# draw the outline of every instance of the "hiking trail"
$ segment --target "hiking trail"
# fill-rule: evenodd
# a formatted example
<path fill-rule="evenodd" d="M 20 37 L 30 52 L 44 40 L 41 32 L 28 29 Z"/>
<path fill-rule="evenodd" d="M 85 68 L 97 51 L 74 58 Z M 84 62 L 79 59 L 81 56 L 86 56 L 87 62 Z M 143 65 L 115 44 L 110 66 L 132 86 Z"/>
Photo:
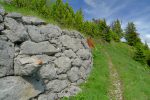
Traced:
<path fill-rule="evenodd" d="M 121 81 L 118 73 L 117 70 L 113 64 L 111 58 L 107 52 L 105 51 L 106 56 L 108 57 L 108 61 L 109 69 L 110 78 L 111 86 L 110 84 L 109 94 L 110 100 L 123 100 L 123 94 Z"/>

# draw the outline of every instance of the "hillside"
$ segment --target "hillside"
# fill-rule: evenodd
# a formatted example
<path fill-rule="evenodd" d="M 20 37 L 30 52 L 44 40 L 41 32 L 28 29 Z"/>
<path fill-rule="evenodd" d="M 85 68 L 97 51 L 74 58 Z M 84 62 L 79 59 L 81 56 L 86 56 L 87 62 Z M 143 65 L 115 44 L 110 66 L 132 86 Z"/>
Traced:
<path fill-rule="evenodd" d="M 109 66 L 109 59 L 111 59 L 113 66 L 117 71 L 120 80 L 122 85 L 121 89 L 123 94 L 122 95 L 122 96 L 123 100 L 148 100 L 150 99 L 150 89 L 149 91 L 150 85 L 149 86 L 150 82 L 149 76 L 150 78 L 150 72 L 147 66 L 144 66 L 137 62 L 133 60 L 131 56 L 133 53 L 133 52 L 132 48 L 127 45 L 123 43 L 112 43 L 110 44 L 98 44 L 96 45 L 96 49 L 93 50 L 94 60 L 94 65 L 93 70 L 87 82 L 82 87 L 83 89 L 83 93 L 82 93 L 77 96 L 72 98 L 71 100 L 92 100 L 90 99 L 97 100 L 109 100 L 110 98 L 109 96 L 111 89 L 115 90 L 111 83 L 113 83 L 112 82 L 111 78 L 114 76 L 109 76 L 109 71 L 110 73 Z M 112 95 L 114 99 L 112 100 L 116 100 L 116 95 Z M 121 100 L 122 100 L 122 99 L 118 99 Z M 106 53 L 107 51 L 107 55 Z"/>
<path fill-rule="evenodd" d="M 150 89 L 149 91 L 150 85 L 149 86 L 150 82 L 149 76 L 150 78 L 150 72 L 147 66 L 144 66 L 137 62 L 133 60 L 131 55 L 133 54 L 132 50 L 133 49 L 125 44 L 121 43 L 118 44 L 116 43 L 113 44 L 111 44 L 104 47 L 106 51 L 107 51 L 110 56 L 109 56 L 112 60 L 112 62 L 117 70 L 118 73 L 120 77 L 120 79 L 122 83 L 123 94 L 123 98 L 126 100 L 149 100 L 150 98 Z"/>
<path fill-rule="evenodd" d="M 69 100 L 120 100 L 150 100 L 150 70 L 148 66 L 140 64 L 140 63 L 134 60 L 133 61 L 134 51 L 135 49 L 125 43 L 121 43 L 121 42 L 117 43 L 112 41 L 110 43 L 96 42 L 100 40 L 99 39 L 95 39 L 96 46 L 92 51 L 93 53 L 94 63 L 92 71 L 89 77 L 85 83 L 81 84 L 82 92 L 77 95 L 77 96 L 69 98 Z M 40 17 L 46 21 L 55 24 L 58 24 L 54 22 L 54 21 L 43 17 L 37 13 L 33 11 L 24 9 L 22 8 L 19 9 L 13 6 L 7 5 L 3 5 L 8 12 L 12 12 L 13 11 L 22 13 L 25 15 L 32 15 Z M 63 100 L 68 100 L 68 98 L 64 98 Z M 115 84 L 114 86 L 115 82 L 117 82 L 116 85 Z M 112 75 L 115 74 L 114 76 Z"/>
<path fill-rule="evenodd" d="M 93 59 L 91 51 L 86 42 L 86 39 L 82 36 L 80 32 L 73 30 L 64 30 L 57 26 L 46 22 L 36 17 L 30 16 L 23 16 L 19 13 L 14 12 L 10 13 L 5 12 L 2 6 L 0 6 L 0 23 L 1 27 L 0 32 L 0 100 L 57 100 L 63 97 L 68 97 L 73 96 L 77 94 L 81 91 L 79 84 L 85 82 L 91 70 L 93 63 Z"/>

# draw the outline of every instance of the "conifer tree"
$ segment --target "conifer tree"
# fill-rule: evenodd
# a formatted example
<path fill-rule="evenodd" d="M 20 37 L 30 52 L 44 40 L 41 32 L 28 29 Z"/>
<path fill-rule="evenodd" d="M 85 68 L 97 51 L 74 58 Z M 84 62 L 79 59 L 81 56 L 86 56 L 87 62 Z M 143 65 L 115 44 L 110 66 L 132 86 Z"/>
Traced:
<path fill-rule="evenodd" d="M 65 26 L 70 27 L 72 27 L 74 23 L 74 17 L 75 15 L 72 7 L 70 5 L 69 7 L 68 1 L 65 5 L 64 12 L 65 10 L 65 19 L 63 19 Z"/>
<path fill-rule="evenodd" d="M 85 21 L 83 25 L 83 32 L 92 37 L 94 36 L 93 31 L 92 25 L 93 26 L 92 24 L 94 24 L 88 21 Z"/>
<path fill-rule="evenodd" d="M 80 32 L 82 30 L 83 24 L 84 19 L 82 9 L 81 9 L 77 11 L 75 15 L 75 26 Z"/>
<path fill-rule="evenodd" d="M 121 23 L 117 18 L 117 20 L 113 22 L 112 27 L 112 31 L 117 34 L 118 40 L 115 41 L 120 41 L 120 40 L 123 36 L 123 31 L 121 27 Z M 116 37 L 116 39 L 117 39 L 117 38 Z"/>
<path fill-rule="evenodd" d="M 62 22 L 64 22 L 65 16 L 65 5 L 64 5 L 62 0 L 57 0 L 55 4 L 53 5 L 51 15 L 55 21 L 56 21 L 61 24 L 65 24 Z"/>
<path fill-rule="evenodd" d="M 139 37 L 137 31 L 136 33 L 136 28 L 134 23 L 133 22 L 129 22 L 125 30 L 126 35 L 125 36 L 126 39 L 128 44 L 132 46 L 136 46 L 136 44 L 141 43 L 141 41 Z"/>
<path fill-rule="evenodd" d="M 149 66 L 150 66 L 150 51 L 149 51 L 146 57 L 146 61 Z"/>
<path fill-rule="evenodd" d="M 112 40 L 114 40 L 116 42 L 120 42 L 120 38 L 119 37 L 114 31 L 110 30 Z"/>
<path fill-rule="evenodd" d="M 139 45 L 136 46 L 136 51 L 134 55 L 134 59 L 139 62 L 143 64 L 145 64 L 146 60 L 146 56 L 144 55 L 144 51 L 142 47 Z"/>
<path fill-rule="evenodd" d="M 105 19 L 101 20 L 99 22 L 99 30 L 101 31 L 102 39 L 108 42 L 112 41 L 111 40 L 110 28 L 111 27 L 107 26 L 107 24 Z"/>
<path fill-rule="evenodd" d="M 145 42 L 144 47 L 145 50 L 149 50 L 149 46 L 148 46 L 147 42 Z"/>

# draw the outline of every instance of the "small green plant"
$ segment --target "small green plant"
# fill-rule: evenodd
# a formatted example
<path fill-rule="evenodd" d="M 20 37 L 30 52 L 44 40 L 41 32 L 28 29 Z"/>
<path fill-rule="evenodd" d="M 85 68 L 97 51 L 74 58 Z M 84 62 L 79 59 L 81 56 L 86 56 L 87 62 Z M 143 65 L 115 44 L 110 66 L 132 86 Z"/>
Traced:
<path fill-rule="evenodd" d="M 145 51 L 146 58 L 146 62 L 149 67 L 150 65 L 150 51 L 148 50 Z"/>
<path fill-rule="evenodd" d="M 146 57 L 145 57 L 143 48 L 139 45 L 137 47 L 136 45 L 136 50 L 133 58 L 137 61 L 143 64 L 147 63 L 146 62 Z"/>

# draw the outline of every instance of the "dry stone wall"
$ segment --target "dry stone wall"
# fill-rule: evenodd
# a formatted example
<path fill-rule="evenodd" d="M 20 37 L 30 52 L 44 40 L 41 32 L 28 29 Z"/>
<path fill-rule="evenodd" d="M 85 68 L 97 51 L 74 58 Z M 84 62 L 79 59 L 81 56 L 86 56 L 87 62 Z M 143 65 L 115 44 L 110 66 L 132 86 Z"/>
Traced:
<path fill-rule="evenodd" d="M 50 24 L 48 24 L 42 20 L 38 18 L 29 16 L 23 16 L 18 13 L 6 13 L 2 6 L 0 6 L 0 100 L 57 100 L 63 97 L 67 97 L 75 95 L 81 91 L 78 85 L 84 82 L 89 74 L 91 70 L 92 66 L 92 55 L 90 50 L 83 36 L 79 32 L 75 31 L 62 30 L 57 26 Z"/>

